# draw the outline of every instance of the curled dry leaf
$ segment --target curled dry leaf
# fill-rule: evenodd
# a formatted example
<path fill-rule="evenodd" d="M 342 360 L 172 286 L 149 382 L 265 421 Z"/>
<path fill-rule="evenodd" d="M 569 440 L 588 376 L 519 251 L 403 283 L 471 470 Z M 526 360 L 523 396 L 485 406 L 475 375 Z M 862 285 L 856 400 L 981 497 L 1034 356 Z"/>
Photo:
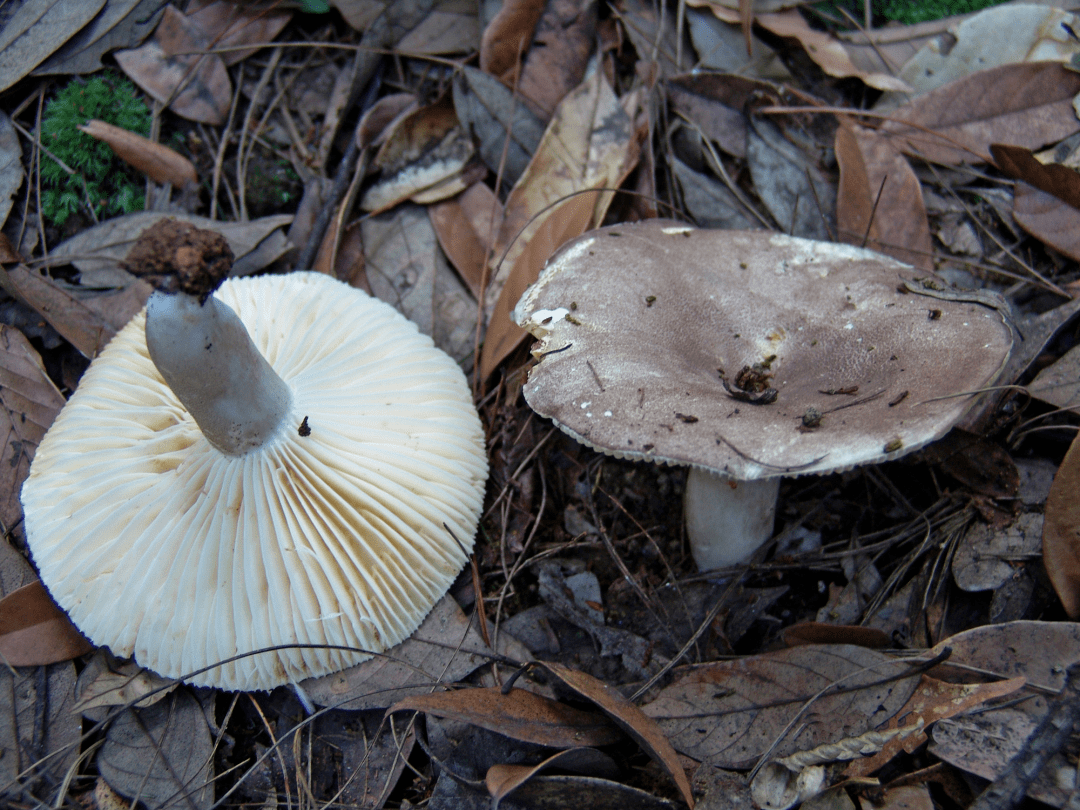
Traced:
<path fill-rule="evenodd" d="M 485 778 L 485 783 L 494 803 L 498 803 L 512 792 L 543 771 L 553 767 L 598 776 L 614 778 L 618 775 L 618 769 L 614 761 L 605 754 L 593 748 L 571 748 L 554 754 L 535 766 L 497 764 L 488 769 Z"/>
<path fill-rule="evenodd" d="M 487 265 L 493 247 L 494 239 L 502 220 L 502 204 L 485 183 L 477 182 L 454 198 L 428 206 L 428 213 L 442 249 L 467 285 L 475 298 L 479 301 L 484 280 L 484 269 Z"/>
<path fill-rule="evenodd" d="M 37 581 L 26 585 L 0 598 L 0 660 L 11 666 L 38 666 L 69 660 L 89 652 L 93 647 L 75 627 L 65 613 L 56 606 L 41 583 Z"/>
<path fill-rule="evenodd" d="M 109 707 L 131 704 L 136 708 L 144 708 L 159 702 L 175 689 L 179 682 L 165 678 L 141 667 L 134 661 L 119 662 L 106 649 L 99 649 L 80 674 L 76 687 L 76 703 L 73 711 L 86 715 L 95 722 L 104 718 Z"/>
<path fill-rule="evenodd" d="M 1080 210 L 1080 174 L 1075 169 L 1056 163 L 1044 164 L 1035 159 L 1030 149 L 1002 144 L 991 144 L 991 150 L 995 164 L 1006 176 L 1023 181 L 1064 201 L 1074 208 Z"/>
<path fill-rule="evenodd" d="M 168 0 L 109 0 L 98 15 L 33 71 L 33 75 L 86 74 L 102 69 L 102 57 L 110 51 L 120 48 L 135 48 L 150 35 L 160 20 Z"/>
<path fill-rule="evenodd" d="M 613 687 L 589 675 L 554 662 L 545 662 L 538 665 L 575 692 L 594 703 L 620 728 L 628 734 L 672 777 L 682 796 L 692 810 L 695 804 L 689 780 L 670 741 L 656 721 L 624 697 Z"/>
<path fill-rule="evenodd" d="M 1033 149 L 1064 138 L 1078 130 L 1072 100 L 1080 90 L 1080 74 L 1071 72 L 1055 61 L 1011 64 L 975 73 L 940 87 L 891 112 L 881 131 L 891 136 L 902 151 L 946 164 L 990 162 L 990 144 L 1003 142 Z"/>
<path fill-rule="evenodd" d="M 414 696 L 397 702 L 387 710 L 387 714 L 405 710 L 414 710 L 475 725 L 514 739 L 554 748 L 568 748 L 610 745 L 622 738 L 622 734 L 601 715 L 576 709 L 525 690 L 514 688 L 504 695 L 499 688 L 477 688 Z"/>
<path fill-rule="evenodd" d="M 271 42 L 292 18 L 292 11 L 286 8 L 261 8 L 245 9 L 242 4 L 220 0 L 205 3 L 199 8 L 194 4 L 190 5 L 188 19 L 201 33 L 204 40 L 216 49 L 222 49 L 221 59 L 227 67 L 240 62 L 256 52 L 258 48 L 243 49 L 238 46 Z"/>
<path fill-rule="evenodd" d="M 1015 184 L 1012 210 L 1013 218 L 1019 226 L 1043 243 L 1080 262 L 1080 211 L 1053 195 L 1021 181 Z"/>
<path fill-rule="evenodd" d="M 521 56 L 527 51 L 537 24 L 544 10 L 545 0 L 507 0 L 500 8 L 485 29 L 481 37 L 479 60 L 480 69 L 508 84 L 512 83 Z"/>
<path fill-rule="evenodd" d="M 599 4 L 590 0 L 556 0 L 546 4 L 545 10 L 536 26 L 517 84 L 521 98 L 545 121 L 549 119 L 562 99 L 584 79 L 596 38 L 597 12 Z"/>
<path fill-rule="evenodd" d="M 92 119 L 77 129 L 108 144 L 119 157 L 158 183 L 168 183 L 181 189 L 188 183 L 197 183 L 197 177 L 194 166 L 189 160 L 165 145 L 152 141 L 148 138 L 97 119 Z"/>
<path fill-rule="evenodd" d="M 90 0 L 74 3 L 51 0 L 29 0 L 17 6 L 13 4 L 0 31 L 0 91 L 6 90 L 29 73 L 98 14 L 105 5 L 107 0 Z"/>
<path fill-rule="evenodd" d="M 1054 588 L 1071 619 L 1080 618 L 1080 500 L 1075 496 L 1080 490 L 1080 436 L 1074 439 L 1057 472 L 1046 503 L 1043 536 L 1043 556 L 1046 569 Z"/>
<path fill-rule="evenodd" d="M 840 241 L 877 250 L 920 269 L 930 271 L 934 269 L 931 236 L 920 182 L 905 157 L 893 147 L 890 141 L 871 130 L 842 121 L 836 133 L 835 152 L 840 169 L 840 180 L 837 197 L 837 228 Z"/>

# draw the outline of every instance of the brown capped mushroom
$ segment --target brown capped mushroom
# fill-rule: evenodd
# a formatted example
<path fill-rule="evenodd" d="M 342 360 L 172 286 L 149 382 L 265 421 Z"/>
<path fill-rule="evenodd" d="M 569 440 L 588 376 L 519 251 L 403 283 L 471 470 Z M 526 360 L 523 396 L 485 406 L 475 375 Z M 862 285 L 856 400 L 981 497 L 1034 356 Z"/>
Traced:
<path fill-rule="evenodd" d="M 617 457 L 691 466 L 684 507 L 694 560 L 705 570 L 744 560 L 771 535 L 779 477 L 840 470 L 899 457 L 941 437 L 971 405 L 973 392 L 995 381 L 1013 342 L 1004 309 L 951 294 L 941 282 L 897 261 L 867 250 L 760 231 L 703 230 L 665 219 L 598 229 L 566 244 L 516 306 L 513 319 L 540 340 L 532 352 L 538 359 L 523 390 L 529 405 L 582 443 Z"/>
<path fill-rule="evenodd" d="M 45 585 L 89 639 L 164 675 L 227 689 L 265 689 L 346 668 L 410 636 L 461 569 L 473 544 L 487 473 L 483 433 L 464 376 L 454 362 L 393 308 L 322 274 L 304 273 L 229 280 L 213 289 L 232 261 L 227 247 L 211 233 L 168 222 L 141 238 L 134 262 L 151 274 L 191 271 L 191 284 L 164 281 L 143 312 L 124 327 L 92 364 L 39 447 L 22 495 L 28 543 Z M 323 644 L 352 649 L 294 646 Z"/>

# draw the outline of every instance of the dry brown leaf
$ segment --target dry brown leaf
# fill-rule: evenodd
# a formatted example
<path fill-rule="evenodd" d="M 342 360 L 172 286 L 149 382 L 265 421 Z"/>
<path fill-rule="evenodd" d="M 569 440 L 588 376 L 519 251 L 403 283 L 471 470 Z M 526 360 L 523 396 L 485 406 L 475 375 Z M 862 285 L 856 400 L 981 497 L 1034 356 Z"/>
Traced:
<path fill-rule="evenodd" d="M 387 710 L 387 714 L 405 710 L 414 710 L 475 725 L 514 739 L 554 748 L 567 748 L 610 745 L 621 739 L 623 735 L 602 715 L 576 709 L 525 690 L 514 688 L 505 696 L 499 688 L 476 688 L 414 696 L 397 702 Z"/>
<path fill-rule="evenodd" d="M 1055 163 L 1045 165 L 1036 160 L 1030 149 L 1002 144 L 992 144 L 990 148 L 996 165 L 1006 176 L 1023 181 L 1066 202 L 1074 208 L 1080 210 L 1080 173 L 1071 168 Z"/>
<path fill-rule="evenodd" d="M 844 773 L 849 779 L 869 775 L 882 767 L 902 751 L 912 752 L 926 742 L 926 729 L 933 723 L 979 706 L 987 701 L 1013 694 L 1026 685 L 1026 678 L 1020 677 L 984 684 L 952 684 L 923 675 L 908 703 L 879 730 L 911 729 L 911 733 L 903 733 L 889 739 L 877 753 L 869 757 L 853 760 Z"/>
<path fill-rule="evenodd" d="M 140 280 L 123 290 L 83 300 L 57 286 L 52 280 L 20 264 L 0 272 L 0 283 L 9 293 L 30 305 L 84 356 L 94 358 L 122 326 L 142 308 L 152 289 L 147 282 Z"/>
<path fill-rule="evenodd" d="M 168 6 L 153 38 L 137 49 L 117 51 L 114 55 L 118 64 L 126 75 L 153 98 L 189 120 L 217 125 L 225 122 L 231 102 L 231 83 L 223 60 L 216 54 L 199 56 L 208 46 L 199 28 L 173 7 Z"/>
<path fill-rule="evenodd" d="M 1080 618 L 1080 500 L 1076 497 L 1080 489 L 1080 435 L 1073 441 L 1056 473 L 1046 504 L 1043 537 L 1043 557 L 1046 569 L 1054 588 L 1071 619 Z"/>
<path fill-rule="evenodd" d="M 194 166 L 189 160 L 170 148 L 140 135 L 97 119 L 92 119 L 77 129 L 105 143 L 122 159 L 158 183 L 169 183 L 178 188 L 182 188 L 188 183 L 197 183 L 197 177 Z"/>
<path fill-rule="evenodd" d="M 476 52 L 479 48 L 480 38 L 479 16 L 474 5 L 470 8 L 468 3 L 462 4 L 443 3 L 442 6 L 455 5 L 459 8 L 435 8 L 425 17 L 423 21 L 402 38 L 397 44 L 395 50 L 401 54 L 435 55 Z M 466 10 L 459 9 L 464 4 Z"/>
<path fill-rule="evenodd" d="M 1026 387 L 1029 393 L 1034 397 L 1062 409 L 1080 407 L 1080 346 L 1074 346 L 1052 364 L 1040 370 L 1036 376 Z"/>
<path fill-rule="evenodd" d="M 349 25 L 357 31 L 366 31 L 369 27 L 379 16 L 389 4 L 389 0 L 329 0 L 331 6 L 337 9 Z"/>
<path fill-rule="evenodd" d="M 44 62 L 35 69 L 34 75 L 83 74 L 93 73 L 103 68 L 102 58 L 110 51 L 119 48 L 135 48 L 153 32 L 168 0 L 109 0 L 99 14 L 58 49 Z"/>
<path fill-rule="evenodd" d="M 1054 62 L 1012 64 L 978 72 L 938 88 L 893 111 L 881 131 L 893 137 L 899 149 L 932 161 L 950 164 L 991 161 L 990 144 L 1007 143 L 1034 149 L 1066 137 L 1080 129 L 1072 104 L 1073 97 L 1080 91 L 1080 75 Z"/>
<path fill-rule="evenodd" d="M 852 61 L 843 44 L 830 34 L 812 28 L 796 8 L 777 13 L 759 14 L 756 19 L 761 26 L 778 36 L 796 38 L 810 57 L 826 74 L 837 78 L 856 77 L 875 89 L 904 92 L 911 89 L 904 81 L 886 73 L 865 71 L 857 67 Z"/>
<path fill-rule="evenodd" d="M 485 776 L 485 783 L 494 803 L 498 803 L 512 792 L 546 769 L 557 767 L 564 770 L 572 770 L 579 773 L 615 777 L 618 770 L 613 760 L 605 754 L 593 748 L 571 748 L 552 755 L 535 766 L 499 764 L 490 767 Z"/>
<path fill-rule="evenodd" d="M 502 206 L 489 187 L 483 182 L 477 182 L 455 198 L 428 206 L 428 213 L 442 248 L 476 299 L 480 299 L 484 272 L 502 216 Z"/>
<path fill-rule="evenodd" d="M 480 379 L 484 380 L 528 337 L 528 333 L 512 321 L 510 314 L 522 294 L 538 277 L 546 261 L 561 245 L 585 232 L 594 216 L 596 194 L 582 193 L 571 197 L 550 212 L 539 229 L 534 232 L 524 251 L 519 254 L 502 290 L 491 316 L 481 354 Z"/>
<path fill-rule="evenodd" d="M 837 226 L 840 241 L 877 250 L 928 272 L 934 269 L 931 236 L 920 182 L 905 157 L 894 148 L 889 140 L 870 130 L 842 121 L 836 133 L 835 151 L 840 170 L 840 180 L 837 197 Z"/>
<path fill-rule="evenodd" d="M 644 0 L 624 0 L 620 5 L 621 11 L 616 12 L 618 20 L 637 53 L 638 59 L 646 64 L 653 63 L 658 74 L 657 78 L 667 79 L 689 71 L 692 67 L 692 50 L 686 39 L 686 31 L 675 32 L 675 15 Z M 682 36 L 682 48 L 678 48 L 679 32 Z"/>
<path fill-rule="evenodd" d="M 6 10 L 3 26 L 0 30 L 0 91 L 5 90 L 25 76 L 92 20 L 105 5 L 107 0 L 87 0 L 75 3 L 52 0 L 27 0 Z"/>
<path fill-rule="evenodd" d="M 527 51 L 537 24 L 544 10 L 546 0 L 509 0 L 504 3 L 483 32 L 480 45 L 479 64 L 482 70 L 507 83 L 512 83 L 520 57 Z"/>
<path fill-rule="evenodd" d="M 11 666 L 39 666 L 69 660 L 91 651 L 94 647 L 73 625 L 65 612 L 56 606 L 43 585 L 38 581 L 24 586 L 0 598 L 0 660 Z"/>
<path fill-rule="evenodd" d="M 513 267 L 529 241 L 543 223 L 547 207 L 575 192 L 587 189 L 616 187 L 638 161 L 639 147 L 632 117 L 627 114 L 598 70 L 561 102 L 526 170 L 517 181 L 506 202 L 505 214 L 494 256 L 505 268 Z M 507 277 L 494 275 L 486 295 L 485 306 L 490 312 Z M 606 194 L 588 197 L 595 204 L 594 222 L 601 221 L 612 196 Z"/>
<path fill-rule="evenodd" d="M 969 592 L 997 590 L 1021 573 L 1022 569 L 1018 561 L 1039 558 L 1045 517 L 1041 514 L 1025 512 L 1016 517 L 1012 522 L 1004 526 L 981 522 L 973 523 L 963 535 L 956 547 L 951 563 L 953 577 L 958 587 Z"/>
<path fill-rule="evenodd" d="M 201 1 L 190 5 L 187 10 L 187 19 L 200 31 L 205 42 L 213 48 L 224 52 L 220 54 L 225 66 L 237 64 L 256 52 L 259 48 L 239 48 L 244 45 L 271 42 L 292 19 L 292 11 L 285 8 L 257 8 L 248 10 L 241 4 L 225 0 Z"/>
<path fill-rule="evenodd" d="M 417 109 L 418 103 L 417 97 L 411 93 L 397 93 L 382 97 L 365 112 L 357 129 L 357 145 L 361 148 L 382 143 L 386 137 L 396 129 L 397 122 Z"/>
<path fill-rule="evenodd" d="M 692 810 L 695 804 L 691 787 L 681 763 L 671 743 L 656 721 L 627 699 L 613 687 L 587 674 L 554 662 L 544 662 L 538 665 L 575 692 L 596 704 L 617 725 L 634 739 L 673 779 L 685 801 Z"/>
<path fill-rule="evenodd" d="M 741 158 L 745 156 L 747 125 L 743 109 L 754 94 L 778 95 L 778 89 L 770 83 L 736 75 L 706 73 L 680 76 L 665 82 L 673 110 L 700 129 L 704 136 L 716 142 L 724 152 Z"/>
<path fill-rule="evenodd" d="M 159 702 L 175 689 L 179 682 L 165 678 L 141 667 L 134 661 L 120 662 L 105 649 L 99 649 L 90 659 L 80 674 L 75 690 L 76 702 L 74 711 L 87 715 L 95 722 L 104 718 L 107 712 L 99 710 L 130 704 L 137 708 L 144 708 Z"/>
<path fill-rule="evenodd" d="M 910 674 L 906 663 L 875 651 L 848 645 L 799 646 L 737 660 L 701 665 L 662 690 L 658 698 L 644 707 L 644 712 L 657 719 L 677 750 L 696 759 L 722 768 L 749 768 L 781 737 L 771 755 L 780 757 L 848 737 L 856 737 L 894 717 L 914 691 L 919 677 Z M 805 707 L 815 721 L 788 730 L 788 725 Z"/>
<path fill-rule="evenodd" d="M 1080 211 L 1055 196 L 1022 182 L 1015 183 L 1012 216 L 1020 227 L 1047 245 L 1080 262 Z"/>
<path fill-rule="evenodd" d="M 535 29 L 516 87 L 524 101 L 545 121 L 549 120 L 560 101 L 582 81 L 595 43 L 598 4 L 589 0 L 554 0 L 548 3 Z"/>

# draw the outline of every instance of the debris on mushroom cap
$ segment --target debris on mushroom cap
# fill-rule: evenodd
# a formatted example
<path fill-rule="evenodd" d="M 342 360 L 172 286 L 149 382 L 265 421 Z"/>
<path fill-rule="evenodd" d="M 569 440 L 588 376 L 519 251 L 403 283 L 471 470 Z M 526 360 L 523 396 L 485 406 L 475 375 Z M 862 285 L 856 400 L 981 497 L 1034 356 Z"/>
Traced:
<path fill-rule="evenodd" d="M 379 652 L 410 636 L 461 569 L 473 544 L 487 472 L 483 434 L 464 376 L 453 361 L 392 308 L 319 273 L 227 280 L 215 294 L 242 318 L 256 346 L 293 392 L 292 411 L 264 448 L 234 457 L 211 447 L 155 368 L 145 346 L 143 313 L 131 321 L 93 363 L 40 446 L 22 493 L 28 540 L 44 583 L 89 639 L 166 676 L 179 677 L 242 653 L 281 644 L 331 644 Z M 232 689 L 263 689 L 342 669 L 369 657 L 356 651 L 290 648 L 241 658 L 190 678 L 193 683 Z"/>
<path fill-rule="evenodd" d="M 532 352 L 540 361 L 531 371 L 523 393 L 532 408 L 584 443 L 620 457 L 705 467 L 742 480 L 822 472 L 898 457 L 942 436 L 972 402 L 972 396 L 954 396 L 990 385 L 1002 369 L 1012 344 L 1011 328 L 1001 310 L 974 301 L 943 300 L 942 285 L 928 280 L 933 298 L 911 292 L 922 272 L 869 250 L 758 231 L 704 230 L 665 219 L 594 230 L 562 247 L 517 304 L 513 319 L 540 340 Z"/>

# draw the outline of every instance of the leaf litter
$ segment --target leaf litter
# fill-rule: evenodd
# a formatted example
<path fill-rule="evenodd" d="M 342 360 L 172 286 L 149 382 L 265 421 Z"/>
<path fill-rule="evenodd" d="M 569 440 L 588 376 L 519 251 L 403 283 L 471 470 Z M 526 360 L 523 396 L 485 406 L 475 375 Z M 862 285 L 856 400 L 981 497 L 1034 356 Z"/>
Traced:
<path fill-rule="evenodd" d="M 0 394 L 9 426 L 0 564 L 0 650 L 9 662 L 0 710 L 19 744 L 0 755 L 3 794 L 67 807 L 110 792 L 148 807 L 208 807 L 222 801 L 457 807 L 469 796 L 520 808 L 567 800 L 620 808 L 674 806 L 731 790 L 768 790 L 762 806 L 781 807 L 823 791 L 846 799 L 927 802 L 933 780 L 963 806 L 958 775 L 995 779 L 1037 724 L 1080 651 L 1076 627 L 1080 522 L 1069 495 L 1076 487 L 1075 301 L 1080 288 L 1077 198 L 1073 8 L 1014 5 L 914 27 L 861 26 L 783 3 L 597 4 L 567 0 L 495 4 L 408 2 L 271 3 L 248 10 L 223 1 L 180 4 L 110 0 L 72 13 L 50 3 L 23 2 L 7 19 L 0 157 L 5 255 Z M 143 304 L 149 288 L 120 268 L 132 240 L 163 215 L 219 229 L 238 257 L 235 273 L 287 271 L 312 239 L 323 247 L 317 266 L 396 305 L 473 375 L 494 469 L 473 579 L 465 575 L 413 638 L 381 659 L 281 692 L 233 697 L 188 689 L 93 652 L 53 605 L 21 555 L 19 493 L 34 448 L 87 363 Z M 1023 340 L 960 434 L 907 459 L 817 479 L 787 479 L 781 489 L 777 547 L 754 565 L 705 576 L 692 570 L 679 517 L 683 472 L 604 458 L 537 420 L 519 396 L 529 361 L 509 311 L 560 245 L 591 227 L 649 214 L 680 212 L 702 226 L 751 227 L 882 250 L 966 300 L 986 289 L 1005 294 Z M 84 207 L 63 230 L 40 220 L 38 111 L 52 91 L 46 77 L 99 72 L 102 62 L 115 62 L 158 104 L 149 141 L 106 133 L 151 187 L 145 212 L 99 222 Z M 1061 807 L 1067 761 L 1059 754 L 1029 795 Z M 1048 495 L 1024 495 L 1021 468 L 1037 463 L 1058 471 Z M 398 51 L 379 74 L 359 43 Z M 102 728 L 99 738 L 80 737 L 79 713 Z M 333 212 L 328 237 L 312 227 L 321 210 Z M 285 236 L 303 197 L 312 214 Z M 70 657 L 86 665 L 77 688 Z M 652 200 L 609 191 L 647 190 Z"/>

